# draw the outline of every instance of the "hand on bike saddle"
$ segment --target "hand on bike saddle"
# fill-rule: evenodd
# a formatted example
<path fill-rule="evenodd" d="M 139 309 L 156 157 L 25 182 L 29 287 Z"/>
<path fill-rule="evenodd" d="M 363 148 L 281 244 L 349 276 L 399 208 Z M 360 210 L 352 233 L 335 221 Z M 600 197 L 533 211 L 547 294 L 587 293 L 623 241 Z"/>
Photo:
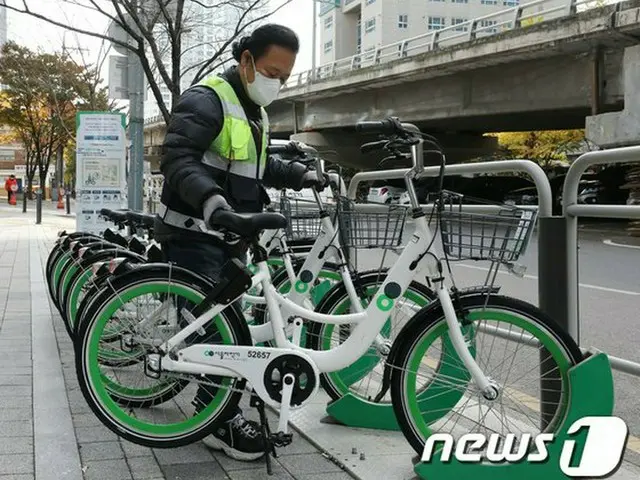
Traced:
<path fill-rule="evenodd" d="M 208 226 L 212 227 L 216 225 L 215 221 L 212 222 L 214 214 L 220 210 L 234 211 L 223 196 L 219 194 L 216 194 L 211 197 L 204 203 L 203 208 L 203 218 L 205 222 Z"/>

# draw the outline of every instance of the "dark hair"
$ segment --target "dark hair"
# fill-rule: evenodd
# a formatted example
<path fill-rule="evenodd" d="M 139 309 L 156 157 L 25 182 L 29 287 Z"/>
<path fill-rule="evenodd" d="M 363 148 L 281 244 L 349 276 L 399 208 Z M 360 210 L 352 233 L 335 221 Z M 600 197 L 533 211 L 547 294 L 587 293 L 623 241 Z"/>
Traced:
<path fill-rule="evenodd" d="M 253 31 L 251 35 L 242 37 L 239 41 L 234 42 L 232 46 L 232 54 L 234 59 L 240 63 L 241 56 L 244 51 L 248 50 L 256 60 L 263 56 L 270 46 L 275 45 L 285 48 L 297 54 L 299 50 L 299 39 L 295 32 L 286 26 L 275 24 L 266 24 Z"/>

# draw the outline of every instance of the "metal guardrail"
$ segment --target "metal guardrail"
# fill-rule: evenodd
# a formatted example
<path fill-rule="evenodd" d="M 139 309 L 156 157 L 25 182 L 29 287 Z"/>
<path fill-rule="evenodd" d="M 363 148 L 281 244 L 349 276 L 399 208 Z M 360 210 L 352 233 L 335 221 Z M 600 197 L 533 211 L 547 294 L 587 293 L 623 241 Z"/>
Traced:
<path fill-rule="evenodd" d="M 467 164 L 446 165 L 445 170 L 445 175 L 453 175 L 487 173 L 519 172 L 526 173 L 530 176 L 536 187 L 539 200 L 539 216 L 547 217 L 552 215 L 552 194 L 550 185 L 545 173 L 539 165 L 529 160 L 505 160 L 503 161 L 483 162 Z M 356 173 L 349 184 L 347 196 L 355 200 L 359 183 L 363 182 L 403 178 L 410 169 L 395 169 Z M 436 166 L 426 167 L 421 177 L 435 177 L 439 175 L 440 167 Z"/>
<path fill-rule="evenodd" d="M 292 75 L 284 86 L 283 90 L 293 88 L 342 75 L 352 71 L 428 52 L 512 30 L 524 28 L 545 21 L 571 16 L 578 11 L 598 7 L 597 0 L 535 0 L 530 2 L 495 12 L 457 24 L 435 30 L 431 30 L 420 35 L 334 61 L 309 70 Z"/>
<path fill-rule="evenodd" d="M 578 267 L 578 217 L 610 217 L 636 219 L 640 219 L 640 205 L 578 205 L 577 199 L 579 182 L 585 171 L 591 166 L 605 164 L 633 163 L 640 162 L 640 146 L 634 146 L 586 153 L 581 156 L 572 164 L 567 173 L 563 188 L 563 212 L 566 224 L 566 249 L 567 307 L 567 325 L 569 332 L 579 345 L 579 290 Z M 640 377 L 640 363 L 633 362 L 625 359 L 609 356 L 612 367 L 616 369 Z"/>

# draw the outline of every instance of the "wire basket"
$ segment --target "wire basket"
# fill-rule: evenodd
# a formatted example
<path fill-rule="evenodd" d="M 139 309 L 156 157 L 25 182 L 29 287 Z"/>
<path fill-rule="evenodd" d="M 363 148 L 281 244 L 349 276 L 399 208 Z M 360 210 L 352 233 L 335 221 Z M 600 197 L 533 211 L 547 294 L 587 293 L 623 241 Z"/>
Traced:
<path fill-rule="evenodd" d="M 476 199 L 453 193 L 447 192 L 443 197 L 439 214 L 439 222 L 443 247 L 448 259 L 453 260 L 487 260 L 504 264 L 511 264 L 517 261 L 525 252 L 531 237 L 537 216 L 537 210 L 519 208 L 503 204 L 497 204 Z M 463 206 L 474 205 L 494 206 L 490 213 L 478 213 L 471 211 L 463 211 Z"/>
<path fill-rule="evenodd" d="M 380 208 L 375 211 L 367 211 L 362 208 L 365 204 L 356 204 L 348 198 L 340 197 L 339 202 L 337 220 L 343 247 L 352 248 L 397 248 L 401 245 L 408 207 L 397 205 L 370 204 Z"/>
<path fill-rule="evenodd" d="M 291 198 L 283 195 L 278 202 L 271 204 L 270 209 L 280 213 L 287 219 L 287 226 L 285 229 L 287 240 L 292 241 L 303 241 L 315 239 L 320 234 L 321 224 L 317 202 L 305 199 Z M 325 207 L 325 209 L 332 213 L 331 207 Z"/>

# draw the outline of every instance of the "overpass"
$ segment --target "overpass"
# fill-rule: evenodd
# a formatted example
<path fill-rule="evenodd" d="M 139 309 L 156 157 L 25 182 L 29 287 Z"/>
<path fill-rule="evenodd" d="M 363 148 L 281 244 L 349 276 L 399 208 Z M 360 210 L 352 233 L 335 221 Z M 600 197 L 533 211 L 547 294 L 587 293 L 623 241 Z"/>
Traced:
<path fill-rule="evenodd" d="M 328 146 L 337 151 L 344 163 L 370 167 L 376 158 L 361 157 L 357 148 L 363 139 L 354 133 L 353 126 L 357 121 L 395 115 L 437 135 L 447 150 L 448 160 L 454 162 L 491 153 L 495 148 L 495 139 L 481 136 L 489 132 L 587 127 L 588 137 L 601 147 L 640 143 L 640 45 L 640 0 L 634 0 L 583 10 L 592 0 L 536 0 L 528 3 L 390 45 L 292 76 L 283 89 L 278 100 L 268 108 L 274 137 L 286 138 L 297 132 L 301 139 L 318 146 Z M 165 136 L 163 119 L 153 119 L 145 126 L 145 144 L 151 157 L 157 155 L 155 146 Z"/>
<path fill-rule="evenodd" d="M 587 128 L 589 138 L 602 147 L 640 142 L 640 47 L 634 46 L 640 42 L 640 0 L 634 0 L 578 12 L 581 5 L 574 0 L 537 0 L 532 2 L 469 21 L 467 32 L 457 32 L 458 25 L 435 31 L 363 54 L 342 60 L 293 76 L 285 86 L 278 100 L 269 109 L 274 135 L 285 137 L 293 133 L 315 131 L 314 136 L 300 135 L 319 145 L 328 144 L 350 157 L 356 152 L 351 147 L 363 139 L 350 137 L 356 121 L 395 115 L 443 138 L 445 145 L 467 145 L 461 155 L 475 156 L 493 148 L 490 140 L 480 136 L 488 132 L 575 128 Z M 491 28 L 504 28 L 500 33 L 487 35 L 486 19 L 492 19 Z"/>

